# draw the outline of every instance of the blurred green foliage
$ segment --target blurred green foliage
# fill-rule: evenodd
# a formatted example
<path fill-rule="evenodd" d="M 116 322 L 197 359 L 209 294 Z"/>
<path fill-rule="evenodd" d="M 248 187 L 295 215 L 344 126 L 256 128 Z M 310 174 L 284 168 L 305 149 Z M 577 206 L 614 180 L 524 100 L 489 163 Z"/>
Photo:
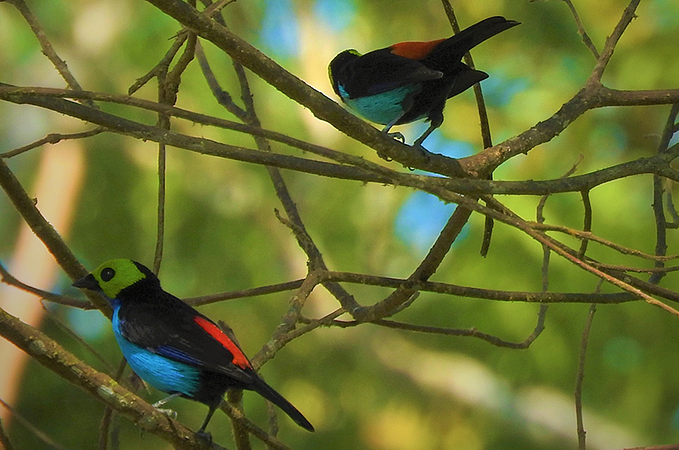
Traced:
<path fill-rule="evenodd" d="M 345 329 L 319 329 L 292 342 L 261 370 L 266 379 L 305 413 L 319 431 L 307 435 L 283 416 L 280 438 L 294 449 L 573 449 L 576 445 L 573 393 L 582 331 L 589 305 L 551 305 L 543 335 L 527 350 L 507 350 L 476 339 L 401 332 L 368 325 Z M 184 298 L 303 278 L 307 260 L 288 229 L 278 222 L 273 210 L 280 207 L 264 168 L 169 148 L 165 248 L 160 277 L 166 290 Z M 679 332 L 677 318 L 642 302 L 598 307 L 589 344 L 584 390 L 585 424 L 591 449 L 669 443 L 679 441 L 679 360 L 673 356 Z M 463 27 L 493 14 L 521 21 L 522 25 L 474 49 L 476 66 L 492 75 L 490 120 L 496 141 L 511 137 L 550 116 L 582 86 L 594 64 L 563 1 L 496 1 L 455 3 L 457 15 Z M 345 47 L 366 51 L 399 41 L 436 39 L 451 34 L 440 1 L 291 0 L 274 8 L 275 0 L 242 0 L 224 9 L 227 22 L 235 33 L 272 55 L 280 64 L 330 96 L 326 63 Z M 151 264 L 155 245 L 157 178 L 155 144 L 104 133 L 84 141 L 88 169 L 68 243 L 89 268 L 113 257 L 130 257 Z M 72 1 L 28 2 L 57 50 L 86 90 L 122 93 L 163 56 L 179 26 L 147 3 L 133 0 Z M 405 278 L 416 266 L 424 250 L 396 237 L 395 220 L 412 191 L 283 172 L 307 228 L 332 269 Z M 607 108 L 588 112 L 554 140 L 508 162 L 496 171 L 496 179 L 518 180 L 559 178 L 584 154 L 579 174 L 653 154 L 670 107 Z M 474 214 L 464 240 L 457 242 L 433 280 L 494 289 L 540 291 L 541 246 L 516 230 L 497 224 L 489 257 L 478 256 L 484 219 Z M 623 89 L 674 89 L 679 78 L 676 38 L 679 28 L 679 5 L 671 0 L 644 2 L 621 41 L 603 80 L 608 87 Z M 103 405 L 32 361 L 23 380 L 17 411 L 66 448 L 95 448 Z M 477 329 L 510 340 L 522 341 L 534 328 L 538 305 L 496 302 L 422 293 L 413 306 L 398 315 L 400 321 L 434 326 Z M 652 254 L 655 242 L 650 175 L 611 182 L 592 191 L 594 234 Z M 63 87 L 64 83 L 43 56 L 27 25 L 8 3 L 0 3 L 0 81 L 13 84 Z M 373 152 L 314 120 L 304 109 L 249 73 L 262 126 L 383 163 Z M 286 308 L 291 292 L 219 303 L 202 308 L 211 318 L 228 321 L 249 356 L 266 343 Z M 81 129 L 83 125 L 34 108 L 0 103 L 0 152 L 21 146 L 50 132 Z M 481 147 L 473 96 L 469 92 L 448 102 L 441 136 Z M 627 4 L 620 0 L 574 3 L 599 50 Z M 195 61 L 183 76 L 178 106 L 231 119 L 211 96 Z M 549 270 L 550 291 L 593 292 L 598 280 L 553 255 Z M 548 223 L 582 227 L 582 201 L 576 193 L 551 196 L 544 211 Z M 94 323 L 89 342 L 115 367 L 121 356 L 107 324 L 94 319 L 95 311 L 76 315 L 77 320 Z M 0 258 L 10 259 L 21 221 L 6 199 L 0 195 Z M 264 26 L 282 26 L 266 14 L 289 14 L 294 26 L 282 28 L 300 48 L 292 55 L 264 40 Z M 119 419 L 121 449 L 162 449 L 168 445 Z M 253 148 L 249 136 L 175 121 L 172 129 Z M 229 58 L 207 43 L 204 48 L 223 86 L 238 99 L 237 83 Z M 38 149 L 7 162 L 29 188 L 41 153 L 60 150 L 57 146 Z M 198 428 L 206 407 L 179 399 L 170 405 L 188 427 Z M 336 302 L 319 286 L 306 304 L 306 316 L 319 317 L 337 308 Z M 44 330 L 88 363 L 103 369 L 90 354 L 47 320 Z M 503 197 L 499 199 L 526 219 L 534 219 L 538 197 Z M 9 432 L 19 448 L 47 448 L 31 432 L 13 420 Z M 219 414 L 209 427 L 215 441 L 233 449 L 228 419 Z M 265 403 L 254 394 L 245 393 L 246 412 L 257 424 L 266 424 Z M 588 255 L 612 264 L 639 264 L 633 259 L 592 244 Z M 369 305 L 383 298 L 389 290 L 347 285 L 360 303 Z M 103 108 L 152 125 L 156 117 L 117 106 Z M 54 307 L 53 315 L 74 321 L 65 307 Z M 679 289 L 676 275 L 662 280 L 665 288 Z M 154 82 L 137 95 L 155 100 Z M 677 253 L 676 232 L 669 231 L 670 253 Z M 503 84 L 520 87 L 504 98 Z M 54 289 L 76 294 L 65 281 Z M 274 151 L 289 152 L 283 145 L 274 144 Z M 334 10 L 342 24 L 333 27 Z M 142 394 L 155 401 L 160 393 Z"/>

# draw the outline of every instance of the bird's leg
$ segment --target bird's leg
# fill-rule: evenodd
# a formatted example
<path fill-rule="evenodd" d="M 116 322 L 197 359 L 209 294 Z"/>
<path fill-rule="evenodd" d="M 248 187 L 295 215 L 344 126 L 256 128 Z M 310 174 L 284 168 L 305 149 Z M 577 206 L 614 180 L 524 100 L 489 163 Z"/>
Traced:
<path fill-rule="evenodd" d="M 433 122 L 424 133 L 416 140 L 414 142 L 412 146 L 422 150 L 425 150 L 422 144 L 425 139 L 437 128 L 438 128 L 438 125 L 434 125 Z"/>
<path fill-rule="evenodd" d="M 405 143 L 405 138 L 402 133 L 399 132 L 389 133 L 389 130 L 402 118 L 405 113 L 405 112 L 397 116 L 385 126 L 382 130 L 382 132 L 395 139 L 397 139 L 404 143 Z"/>
<path fill-rule="evenodd" d="M 158 408 L 173 399 L 182 395 L 181 393 L 174 393 L 167 397 L 156 402 L 152 405 L 155 409 L 162 413 L 175 419 L 176 419 L 177 415 L 176 411 L 169 409 L 164 409 Z"/>
<path fill-rule="evenodd" d="M 203 423 L 200 428 L 196 433 L 196 434 L 201 436 L 210 441 L 211 441 L 211 434 L 205 431 L 206 428 L 209 422 L 217 408 L 218 404 L 209 405 L 209 410 L 207 415 Z"/>
<path fill-rule="evenodd" d="M 422 145 L 423 141 L 436 129 L 442 125 L 444 119 L 443 114 L 443 108 L 446 102 L 443 102 L 439 107 L 431 111 L 428 117 L 430 124 L 428 128 L 418 139 L 413 142 L 413 147 L 417 148 L 424 152 L 428 152 Z"/>

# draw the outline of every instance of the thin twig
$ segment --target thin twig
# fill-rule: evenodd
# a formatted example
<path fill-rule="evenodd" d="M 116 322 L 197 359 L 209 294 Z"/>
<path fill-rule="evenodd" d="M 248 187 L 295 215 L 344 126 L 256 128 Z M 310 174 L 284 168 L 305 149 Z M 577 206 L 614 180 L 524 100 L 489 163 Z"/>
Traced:
<path fill-rule="evenodd" d="M 478 338 L 498 347 L 516 349 L 527 349 L 544 328 L 543 323 L 544 317 L 539 319 L 535 329 L 524 341 L 518 342 L 507 341 L 495 336 L 478 331 L 476 328 L 464 329 L 459 329 L 440 327 L 417 325 L 384 319 L 379 319 L 372 322 L 345 321 L 333 320 L 323 325 L 344 328 L 353 327 L 368 323 L 394 329 L 423 333 L 451 336 L 470 337 Z"/>
<path fill-rule="evenodd" d="M 210 66 L 201 44 L 199 42 L 196 47 L 196 55 L 204 77 L 213 95 L 218 103 L 242 121 L 247 120 L 247 112 L 242 108 L 236 104 L 230 94 L 221 87 L 215 75 Z"/>
<path fill-rule="evenodd" d="M 591 233 L 593 211 L 590 197 L 589 190 L 581 191 L 581 196 L 583 203 L 584 212 L 583 217 L 583 233 Z M 583 239 L 578 253 L 579 258 L 584 259 L 588 247 L 589 239 Z"/>
<path fill-rule="evenodd" d="M 453 243 L 457 238 L 472 212 L 472 208 L 465 207 L 458 205 L 425 257 L 407 279 L 412 284 L 427 281 L 435 272 L 449 251 Z M 351 313 L 358 321 L 372 322 L 391 315 L 399 308 L 401 304 L 409 300 L 417 290 L 405 284 L 397 289 L 387 297 L 370 307 L 364 307 Z M 469 203 L 473 203 L 479 206 L 477 201 L 464 199 Z"/>
<path fill-rule="evenodd" d="M 72 339 L 82 346 L 100 362 L 109 374 L 113 373 L 114 370 L 110 363 L 93 347 L 62 321 L 49 309 L 45 307 L 45 303 L 41 302 L 42 309 L 43 309 L 47 318 Z"/>
<path fill-rule="evenodd" d="M 243 422 L 236 420 L 231 420 L 232 432 L 237 450 L 251 450 L 252 448 L 247 428 L 243 426 Z M 243 398 L 243 391 L 240 389 L 229 389 L 227 392 L 227 404 L 237 411 L 243 414 L 243 406 L 242 402 Z"/>
<path fill-rule="evenodd" d="M 82 88 L 68 68 L 66 62 L 59 57 L 50 42 L 40 24 L 23 0 L 5 0 L 9 3 L 16 7 L 29 25 L 37 39 L 41 47 L 43 54 L 49 59 L 70 88 L 76 90 L 82 90 Z M 96 106 L 91 100 L 86 100 L 85 103 L 92 107 L 96 108 Z"/>
<path fill-rule="evenodd" d="M 17 211 L 21 214 L 27 224 L 35 234 L 45 245 L 57 262 L 73 280 L 80 278 L 87 275 L 87 271 L 77 259 L 71 250 L 65 243 L 59 234 L 38 210 L 33 199 L 29 197 L 22 185 L 6 164 L 4 160 L 0 158 L 0 185 L 7 195 Z M 110 306 L 101 296 L 90 292 L 86 293 L 89 300 L 110 319 L 112 313 Z"/>
<path fill-rule="evenodd" d="M 270 448 L 278 450 L 290 450 L 290 448 L 274 436 L 268 433 L 248 419 L 241 411 L 228 402 L 222 401 L 220 404 L 220 408 L 233 421 L 238 422 L 240 426 L 250 434 L 267 445 Z"/>
<path fill-rule="evenodd" d="M 32 104 L 95 123 L 102 124 L 114 131 L 118 131 L 145 140 L 164 141 L 179 148 L 226 157 L 230 156 L 201 150 L 214 145 L 205 139 L 178 140 L 172 134 L 164 135 L 154 128 L 109 114 L 78 107 L 70 102 L 55 100 L 47 97 L 91 98 L 134 106 L 183 118 L 194 122 L 263 136 L 336 161 L 362 168 L 376 175 L 372 175 L 347 167 L 339 167 L 332 172 L 332 176 L 341 178 L 382 183 L 392 183 L 419 188 L 426 183 L 432 183 L 461 194 L 486 194 L 543 195 L 547 193 L 569 192 L 586 190 L 616 179 L 644 173 L 656 173 L 679 181 L 679 172 L 675 173 L 668 163 L 679 155 L 679 144 L 675 144 L 665 153 L 620 164 L 587 174 L 564 179 L 537 181 L 493 181 L 464 178 L 444 178 L 400 173 L 358 157 L 339 152 L 292 138 L 283 134 L 163 105 L 157 103 L 125 96 L 92 92 L 77 92 L 60 89 L 42 88 L 18 88 L 0 83 L 0 97 L 13 102 Z M 276 161 L 256 155 L 233 157 L 241 160 L 297 170 L 303 159 L 281 155 L 276 158 L 284 161 Z M 657 100 L 667 103 L 667 97 L 660 95 Z M 679 101 L 679 89 L 675 99 Z M 561 118 L 567 122 L 573 119 Z M 592 94 L 599 96 L 600 92 Z"/>
<path fill-rule="evenodd" d="M 580 351 L 575 390 L 574 392 L 578 440 L 579 450 L 586 450 L 586 433 L 584 428 L 584 424 L 582 412 L 582 388 L 584 379 L 585 361 L 586 354 L 589 338 L 593 317 L 596 310 L 597 306 L 593 303 L 590 307 L 587 319 L 582 335 Z"/>
<path fill-rule="evenodd" d="M 8 159 L 38 147 L 40 147 L 46 144 L 56 144 L 63 140 L 81 139 L 94 136 L 108 130 L 102 127 L 97 127 L 91 130 L 83 132 L 67 134 L 51 133 L 41 139 L 29 144 L 0 154 L 0 158 Z"/>
<path fill-rule="evenodd" d="M 535 230 L 550 231 L 554 231 L 564 233 L 582 240 L 587 240 L 596 242 L 617 251 L 622 254 L 629 255 L 652 261 L 668 261 L 679 258 L 679 254 L 669 255 L 653 255 L 631 248 L 623 246 L 595 235 L 587 231 L 583 231 L 559 225 L 541 224 L 533 222 L 528 222 Z"/>
<path fill-rule="evenodd" d="M 141 77 L 137 79 L 133 85 L 128 90 L 128 95 L 132 95 L 144 86 L 152 79 L 159 76 L 162 73 L 166 73 L 169 69 L 169 65 L 183 45 L 189 35 L 187 33 L 183 33 L 176 36 L 173 44 L 163 57 L 154 67 Z"/>
<path fill-rule="evenodd" d="M 618 23 L 612 33 L 605 42 L 604 47 L 597 61 L 597 63 L 589 79 L 588 83 L 599 83 L 606 68 L 613 54 L 615 48 L 617 44 L 627 27 L 636 16 L 635 12 L 641 0 L 631 0 L 631 1 L 624 11 Z"/>
<path fill-rule="evenodd" d="M 422 291 L 462 297 L 500 301 L 538 303 L 588 303 L 615 304 L 638 300 L 639 298 L 626 293 L 604 294 L 580 293 L 534 292 L 510 291 L 504 291 L 463 286 L 439 282 L 425 281 L 414 283 L 407 279 L 388 277 L 346 272 L 322 272 L 317 275 L 324 279 L 359 284 L 394 288 L 405 287 Z"/>
<path fill-rule="evenodd" d="M 634 267 L 622 265 L 606 264 L 590 260 L 589 262 L 594 266 L 601 269 L 607 269 L 624 272 L 643 273 L 651 274 L 660 272 L 665 273 L 679 271 L 679 266 L 662 267 L 644 268 Z"/>
<path fill-rule="evenodd" d="M 4 283 L 35 295 L 42 299 L 62 305 L 74 307 L 85 310 L 95 309 L 95 306 L 90 302 L 56 294 L 33 287 L 18 280 L 6 270 L 0 262 L 0 281 Z"/>
<path fill-rule="evenodd" d="M 473 84 L 473 89 L 479 117 L 481 134 L 484 149 L 489 148 L 493 146 L 489 120 L 485 101 L 480 83 Z M 494 225 L 493 219 L 486 215 L 484 223 L 484 230 L 482 243 L 480 252 L 481 256 L 486 257 L 490 247 Z M 442 5 L 455 34 L 461 31 L 453 8 L 449 0 L 442 0 Z M 472 69 L 476 69 L 470 52 L 466 52 L 463 58 L 466 65 Z M 486 174 L 486 178 L 491 181 L 493 176 L 492 170 Z"/>
<path fill-rule="evenodd" d="M 594 44 L 586 31 L 577 11 L 572 1 L 570 0 L 563 0 L 567 5 L 571 12 L 577 25 L 579 34 L 582 38 L 583 42 L 593 55 L 595 59 L 599 59 L 600 55 Z"/>
<path fill-rule="evenodd" d="M 655 256 L 666 256 L 667 250 L 667 222 L 665 216 L 663 197 L 665 193 L 664 185 L 664 181 L 659 175 L 653 175 L 653 199 L 652 206 L 654 214 L 656 230 L 656 235 Z M 679 113 L 679 103 L 676 103 L 671 109 L 667 120 L 658 146 L 657 153 L 662 154 L 668 150 L 669 143 L 674 133 L 672 130 L 674 124 Z M 658 284 L 665 274 L 664 272 L 653 273 L 648 281 L 654 284 Z M 664 267 L 664 261 L 655 260 L 655 267 L 660 268 Z"/>
<path fill-rule="evenodd" d="M 199 306 L 223 301 L 249 297 L 252 297 L 297 289 L 302 285 L 304 278 L 292 281 L 246 289 L 215 294 L 197 297 L 187 298 L 183 299 L 183 301 L 192 306 Z"/>
<path fill-rule="evenodd" d="M 99 429 L 98 450 L 107 450 L 108 446 L 109 436 L 111 424 L 116 415 L 115 411 L 107 405 L 103 414 Z M 118 382 L 121 380 L 125 369 L 127 365 L 125 358 L 122 358 L 116 371 L 114 379 Z M 114 450 L 117 447 L 113 446 Z M 112 439 L 113 442 L 116 439 Z"/>

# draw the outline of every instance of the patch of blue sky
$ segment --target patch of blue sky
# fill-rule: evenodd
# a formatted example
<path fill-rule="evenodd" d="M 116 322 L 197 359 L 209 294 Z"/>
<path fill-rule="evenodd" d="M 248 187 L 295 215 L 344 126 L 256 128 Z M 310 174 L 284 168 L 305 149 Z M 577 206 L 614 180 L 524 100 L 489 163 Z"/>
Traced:
<path fill-rule="evenodd" d="M 473 145 L 466 142 L 447 139 L 443 134 L 440 129 L 435 129 L 427 138 L 423 144 L 424 148 L 431 152 L 458 159 L 472 155 L 475 151 Z M 406 141 L 409 145 L 425 132 L 430 123 L 423 121 L 419 121 L 408 128 L 403 133 L 406 137 Z M 416 170 L 415 173 L 424 173 L 428 174 L 430 173 Z"/>
<path fill-rule="evenodd" d="M 494 107 L 503 107 L 509 104 L 516 95 L 528 89 L 530 84 L 529 79 L 525 77 L 511 79 L 505 78 L 498 74 L 494 74 L 481 83 L 483 89 L 484 97 L 488 105 Z"/>
<path fill-rule="evenodd" d="M 320 21 L 325 27 L 334 32 L 339 32 L 348 28 L 356 15 L 357 10 L 356 5 L 354 0 L 316 0 L 313 9 L 316 19 Z"/>
<path fill-rule="evenodd" d="M 262 24 L 260 37 L 262 45 L 275 57 L 286 58 L 291 58 L 299 56 L 300 42 L 300 35 L 298 19 L 293 7 L 291 0 L 266 0 Z"/>
<path fill-rule="evenodd" d="M 672 146 L 678 143 L 679 143 L 679 132 L 675 132 L 677 133 L 674 133 L 671 139 L 670 138 L 669 146 Z"/>
<path fill-rule="evenodd" d="M 455 204 L 446 204 L 436 197 L 428 193 L 417 191 L 410 195 L 401 207 L 395 219 L 395 230 L 396 236 L 410 247 L 419 255 L 425 255 L 457 207 Z M 468 227 L 466 224 L 456 242 L 463 240 L 468 234 Z"/>
<path fill-rule="evenodd" d="M 417 191 L 411 194 L 398 211 L 394 224 L 396 236 L 419 254 L 423 255 L 431 246 L 456 208 L 456 204 L 446 204 L 435 196 L 424 192 Z M 474 154 L 474 148 L 470 143 L 446 139 L 440 130 L 435 130 L 423 143 L 424 147 L 430 151 L 454 158 L 462 158 Z M 408 129 L 408 143 L 420 135 L 428 128 L 428 123 L 421 121 Z M 463 240 L 468 234 L 468 226 L 465 226 L 456 242 Z M 422 173 L 426 172 L 416 171 Z"/>

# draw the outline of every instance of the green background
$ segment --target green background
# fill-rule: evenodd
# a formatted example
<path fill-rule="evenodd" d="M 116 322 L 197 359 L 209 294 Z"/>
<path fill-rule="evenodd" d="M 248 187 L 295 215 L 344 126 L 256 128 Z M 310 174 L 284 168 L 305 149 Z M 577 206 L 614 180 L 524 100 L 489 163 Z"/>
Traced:
<path fill-rule="evenodd" d="M 292 342 L 261 370 L 267 381 L 305 413 L 318 431 L 309 435 L 279 413 L 281 439 L 295 449 L 576 449 L 573 391 L 587 304 L 550 306 L 543 335 L 526 351 L 499 348 L 477 339 L 401 332 L 368 324 L 349 329 L 321 328 Z M 303 278 L 307 259 L 288 230 L 275 217 L 273 208 L 281 208 L 263 167 L 168 149 L 167 209 L 165 251 L 160 277 L 166 290 L 185 298 Z M 583 398 L 590 448 L 628 447 L 679 442 L 679 363 L 674 350 L 679 336 L 679 319 L 641 302 L 598 307 L 590 337 Z M 523 22 L 473 51 L 476 67 L 492 75 L 485 87 L 495 142 L 500 142 L 549 117 L 581 88 L 596 62 L 582 42 L 568 8 L 562 1 L 494 1 L 454 3 L 462 27 L 496 14 Z M 366 51 L 407 40 L 431 40 L 452 34 L 439 1 L 385 1 L 240 0 L 224 9 L 229 28 L 332 99 L 326 69 L 328 61 L 345 47 Z M 407 278 L 429 247 L 451 207 L 416 197 L 412 190 L 324 178 L 287 171 L 283 175 L 308 229 L 331 269 Z M 67 243 L 89 269 L 110 258 L 127 257 L 152 265 L 155 242 L 157 180 L 155 144 L 104 133 L 84 141 L 87 169 Z M 29 2 L 54 46 L 86 90 L 122 93 L 163 56 L 179 26 L 148 3 L 130 0 L 92 1 Z M 669 106 L 600 109 L 586 113 L 554 140 L 508 162 L 495 171 L 496 180 L 552 179 L 563 175 L 584 154 L 578 174 L 654 154 Z M 679 5 L 671 0 L 643 1 L 603 77 L 605 86 L 620 89 L 676 89 L 679 76 Z M 498 223 L 488 258 L 479 257 L 483 218 L 475 214 L 433 280 L 491 289 L 540 291 L 542 250 L 535 240 Z M 17 411 L 66 448 L 95 448 L 103 405 L 32 361 L 23 379 Z M 422 293 L 414 304 L 395 318 L 406 323 L 477 330 L 519 342 L 533 332 L 538 306 Z M 592 191 L 594 234 L 652 254 L 655 243 L 650 174 L 611 182 Z M 248 72 L 262 126 L 385 164 L 373 151 L 346 138 Z M 15 8 L 0 2 L 0 81 L 23 86 L 64 86 Z M 270 337 L 287 307 L 290 292 L 215 304 L 200 309 L 209 316 L 230 323 L 247 355 L 253 355 Z M 85 129 L 83 124 L 31 107 L 0 103 L 0 152 L 24 145 L 51 132 Z M 482 147 L 473 97 L 470 91 L 448 102 L 435 151 L 457 148 L 476 151 Z M 115 367 L 121 356 L 102 314 L 55 307 L 50 310 L 76 330 Z M 583 21 L 599 51 L 627 3 L 617 0 L 575 3 Z M 232 119 L 213 99 L 195 61 L 184 74 L 177 106 Z M 557 292 L 594 292 L 598 280 L 553 255 L 549 271 L 550 290 Z M 578 193 L 551 196 L 544 211 L 548 223 L 582 228 L 582 203 Z M 0 197 L 0 259 L 10 261 L 21 221 L 5 196 Z M 168 449 L 166 443 L 119 418 L 121 448 Z M 174 121 L 173 130 L 253 148 L 250 136 Z M 38 149 L 7 161 L 29 192 L 42 152 L 59 151 L 57 146 Z M 223 87 L 238 99 L 238 88 L 229 58 L 208 43 L 204 47 Z M 196 430 L 208 409 L 203 405 L 178 399 L 170 404 L 182 423 Z M 47 320 L 43 327 L 47 333 L 94 367 L 104 369 L 90 353 Z M 304 310 L 308 317 L 321 317 L 339 306 L 321 287 L 316 289 Z M 8 430 L 18 449 L 49 448 L 15 420 Z M 591 243 L 588 255 L 612 264 L 650 265 Z M 538 197 L 499 197 L 525 219 L 534 220 Z M 265 403 L 255 393 L 244 394 L 247 415 L 262 427 L 267 423 Z M 209 428 L 215 441 L 233 449 L 228 419 L 218 413 Z M 368 306 L 389 294 L 387 289 L 346 285 L 359 302 Z M 155 116 L 105 104 L 102 108 L 151 125 Z M 78 295 L 65 277 L 52 290 Z M 137 95 L 156 99 L 154 80 Z M 677 276 L 669 275 L 661 285 L 677 291 Z M 677 253 L 676 232 L 669 231 L 669 253 Z M 402 129 L 412 142 L 421 124 Z M 279 143 L 274 151 L 300 153 Z M 160 392 L 139 393 L 154 402 Z"/>

